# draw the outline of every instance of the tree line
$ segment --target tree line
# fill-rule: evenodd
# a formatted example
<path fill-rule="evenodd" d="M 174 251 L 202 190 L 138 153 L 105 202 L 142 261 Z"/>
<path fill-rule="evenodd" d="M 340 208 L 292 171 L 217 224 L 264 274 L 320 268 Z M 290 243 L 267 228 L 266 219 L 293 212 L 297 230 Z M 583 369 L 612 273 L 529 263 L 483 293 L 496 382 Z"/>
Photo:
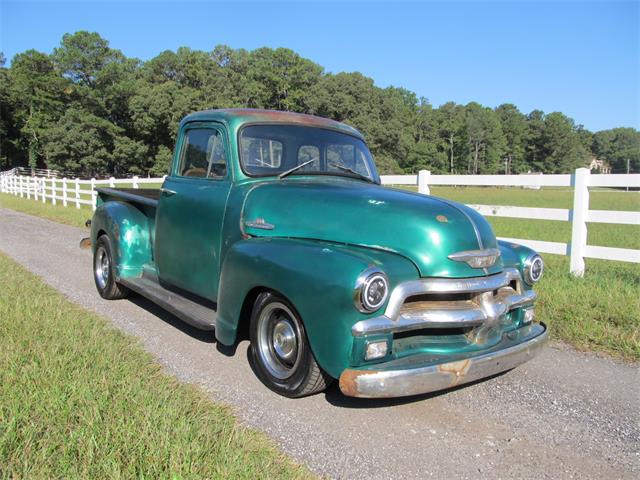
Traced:
<path fill-rule="evenodd" d="M 320 65 L 286 48 L 261 48 L 251 51 L 219 45 L 209 52 L 182 47 L 175 52 L 167 50 L 147 61 L 127 57 L 97 33 L 81 31 L 63 36 L 59 46 L 49 54 L 30 49 L 13 57 L 9 68 L 0 53 L 0 169 L 22 166 L 55 169 L 81 176 L 161 175 L 167 172 L 180 118 L 191 112 L 205 109 L 239 107 L 275 109 L 315 114 L 347 123 L 363 131 L 381 173 L 413 173 L 424 168 L 436 173 L 492 174 L 529 172 L 564 173 L 588 164 L 593 157 L 609 162 L 614 172 L 626 172 L 628 161 L 632 172 L 640 171 L 640 132 L 632 128 L 618 128 L 592 133 L 559 111 L 546 114 L 538 109 L 526 114 L 510 103 L 493 109 L 474 102 L 465 105 L 449 102 L 437 107 L 407 89 L 396 87 L 378 88 L 372 79 L 357 72 L 326 73 Z"/>

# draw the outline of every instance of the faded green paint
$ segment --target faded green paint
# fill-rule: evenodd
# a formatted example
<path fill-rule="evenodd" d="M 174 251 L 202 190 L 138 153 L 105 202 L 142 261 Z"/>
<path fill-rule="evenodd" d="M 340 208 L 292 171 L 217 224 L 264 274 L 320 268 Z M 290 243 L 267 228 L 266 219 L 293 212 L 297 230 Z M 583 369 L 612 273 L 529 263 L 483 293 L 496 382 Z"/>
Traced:
<path fill-rule="evenodd" d="M 523 260 L 533 252 L 525 247 L 497 241 L 489 224 L 474 210 L 453 202 L 337 176 L 292 176 L 282 180 L 276 177 L 250 178 L 241 171 L 238 153 L 238 132 L 246 124 L 281 122 L 333 129 L 362 138 L 354 128 L 329 120 L 292 113 L 245 110 L 224 110 L 193 113 L 182 120 L 174 160 L 175 164 L 186 127 L 211 125 L 226 133 L 228 173 L 224 180 L 209 180 L 177 177 L 174 169 L 163 186 L 178 193 L 172 197 L 161 196 L 157 207 L 120 201 L 102 193 L 92 225 L 93 245 L 100 230 L 109 233 L 115 246 L 119 276 L 140 275 L 144 269 L 158 269 L 160 278 L 218 304 L 216 338 L 224 345 L 235 343 L 240 323 L 248 320 L 251 295 L 261 289 L 273 289 L 289 299 L 303 320 L 316 361 L 336 379 L 345 368 L 369 365 L 376 369 L 417 358 L 428 363 L 475 353 L 499 346 L 501 334 L 509 332 L 510 339 L 528 338 L 519 308 L 505 318 L 493 343 L 475 344 L 455 335 L 435 341 L 427 336 L 394 339 L 392 335 L 376 335 L 394 345 L 388 356 L 375 362 L 363 362 L 364 341 L 372 338 L 353 338 L 351 328 L 358 321 L 381 314 L 386 305 L 371 314 L 360 313 L 354 306 L 353 289 L 360 272 L 373 265 L 387 273 L 392 289 L 401 282 L 426 277 L 464 278 L 497 273 L 504 267 L 522 268 Z M 502 253 L 498 263 L 485 271 L 446 258 L 454 252 L 497 247 Z M 245 225 L 257 220 L 274 226 L 271 230 Z"/>
<path fill-rule="evenodd" d="M 103 233 L 108 234 L 112 244 L 117 277 L 133 277 L 141 275 L 144 266 L 151 263 L 151 249 L 155 219 L 155 208 L 140 206 L 136 207 L 131 204 L 108 198 L 104 194 L 100 194 L 102 199 L 106 199 L 106 202 L 100 202 L 93 216 L 91 227 L 91 233 L 92 245 L 94 250 L 99 235 Z"/>

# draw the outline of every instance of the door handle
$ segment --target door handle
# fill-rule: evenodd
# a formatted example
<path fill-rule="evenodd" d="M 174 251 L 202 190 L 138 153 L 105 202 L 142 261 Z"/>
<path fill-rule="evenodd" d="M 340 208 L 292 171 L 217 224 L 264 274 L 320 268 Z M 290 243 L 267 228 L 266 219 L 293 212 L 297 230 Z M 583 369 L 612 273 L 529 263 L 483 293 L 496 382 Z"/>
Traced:
<path fill-rule="evenodd" d="M 160 190 L 163 195 L 167 196 L 171 196 L 176 194 L 177 192 L 173 190 L 162 187 Z"/>

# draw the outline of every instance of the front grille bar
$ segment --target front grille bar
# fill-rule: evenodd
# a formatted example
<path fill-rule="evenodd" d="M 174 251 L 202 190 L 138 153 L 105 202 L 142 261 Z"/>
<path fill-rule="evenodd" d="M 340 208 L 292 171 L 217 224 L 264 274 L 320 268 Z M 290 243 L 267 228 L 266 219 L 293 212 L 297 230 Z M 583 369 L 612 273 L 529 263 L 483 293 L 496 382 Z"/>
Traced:
<path fill-rule="evenodd" d="M 361 336 L 376 333 L 398 332 L 422 328 L 455 328 L 481 325 L 488 320 L 494 321 L 512 309 L 531 304 L 535 301 L 536 295 L 534 291 L 519 292 L 510 287 L 512 281 L 522 281 L 518 269 L 511 268 L 489 277 L 458 279 L 424 279 L 406 282 L 399 285 L 393 290 L 384 315 L 358 322 L 352 328 L 352 335 Z M 474 300 L 443 302 L 420 302 L 414 305 L 404 303 L 410 297 L 428 294 L 457 294 L 460 293 L 477 294 Z"/>

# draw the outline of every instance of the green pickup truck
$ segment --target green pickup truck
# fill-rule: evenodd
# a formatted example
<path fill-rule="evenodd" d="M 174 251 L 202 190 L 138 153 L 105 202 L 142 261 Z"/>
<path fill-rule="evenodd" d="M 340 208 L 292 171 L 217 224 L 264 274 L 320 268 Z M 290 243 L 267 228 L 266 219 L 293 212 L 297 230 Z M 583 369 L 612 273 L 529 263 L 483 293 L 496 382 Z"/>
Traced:
<path fill-rule="evenodd" d="M 543 274 L 543 259 L 529 248 L 497 240 L 488 222 L 473 209 L 450 201 L 403 190 L 382 187 L 371 155 L 360 133 L 349 125 L 313 116 L 275 111 L 233 109 L 196 112 L 182 119 L 170 173 L 159 190 L 99 188 L 96 210 L 90 226 L 95 284 L 102 298 L 121 299 L 133 290 L 197 328 L 214 329 L 217 342 L 228 347 L 249 338 L 250 360 L 263 384 L 283 396 L 300 397 L 322 391 L 336 378 L 344 395 L 359 397 L 393 397 L 414 395 L 444 389 L 513 369 L 538 353 L 548 337 L 545 325 L 535 320 L 533 286 Z"/>

